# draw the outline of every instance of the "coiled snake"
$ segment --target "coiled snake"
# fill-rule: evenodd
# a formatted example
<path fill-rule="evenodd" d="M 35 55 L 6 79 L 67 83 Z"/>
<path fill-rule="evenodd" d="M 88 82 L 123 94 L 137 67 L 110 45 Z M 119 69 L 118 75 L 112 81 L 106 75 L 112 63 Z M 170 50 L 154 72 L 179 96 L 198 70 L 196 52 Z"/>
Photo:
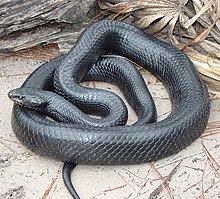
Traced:
<path fill-rule="evenodd" d="M 190 144 L 204 132 L 209 117 L 210 103 L 207 90 L 187 56 L 175 47 L 159 40 L 130 25 L 118 21 L 102 20 L 92 25 L 84 31 L 73 48 L 67 55 L 61 56 L 44 64 L 31 74 L 20 89 L 9 92 L 9 97 L 16 102 L 13 108 L 12 121 L 12 127 L 18 139 L 28 148 L 38 153 L 56 158 L 63 161 L 79 164 L 137 164 L 155 160 L 176 153 Z M 126 66 L 133 65 L 126 60 L 116 59 L 99 60 L 102 54 L 117 54 L 125 57 L 145 68 L 161 80 L 168 90 L 172 106 L 170 116 L 159 122 L 154 122 L 156 117 L 155 106 L 143 81 L 139 79 L 137 85 L 134 79 L 136 75 L 135 70 L 127 70 Z M 82 80 L 90 80 L 92 79 L 116 83 L 119 86 L 139 118 L 138 122 L 130 126 L 122 126 L 126 121 L 127 113 L 121 100 L 114 94 L 98 89 L 85 88 L 79 84 Z M 74 106 L 65 100 L 66 99 L 74 104 L 77 114 L 74 121 L 70 121 L 72 117 L 68 107 Z M 103 119 L 96 119 L 89 117 L 84 113 L 97 114 Z M 55 121 L 45 118 L 45 112 Z M 86 118 L 88 122 L 82 122 L 80 118 Z M 48 105 L 55 103 L 54 109 Z M 56 107 L 63 113 L 56 111 Z M 117 67 L 122 64 L 126 67 Z M 54 90 L 61 95 L 55 94 Z"/>

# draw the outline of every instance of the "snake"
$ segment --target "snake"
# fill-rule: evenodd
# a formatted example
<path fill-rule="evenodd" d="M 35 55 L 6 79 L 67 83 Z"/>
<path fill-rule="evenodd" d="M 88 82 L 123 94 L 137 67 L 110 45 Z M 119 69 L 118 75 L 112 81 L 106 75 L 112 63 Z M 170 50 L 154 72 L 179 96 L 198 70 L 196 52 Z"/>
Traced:
<path fill-rule="evenodd" d="M 62 161 L 78 164 L 110 165 L 139 164 L 157 160 L 175 154 L 188 146 L 200 136 L 204 131 L 208 122 L 210 111 L 210 100 L 207 88 L 198 74 L 193 64 L 185 54 L 173 45 L 158 39 L 135 27 L 126 23 L 114 20 L 101 20 L 89 26 L 81 35 L 71 50 L 67 53 L 49 61 L 39 67 L 29 76 L 20 89 L 9 92 L 9 97 L 15 101 L 12 112 L 12 128 L 19 141 L 31 150 L 42 155 L 49 156 Z M 133 63 L 137 64 L 147 70 L 163 83 L 169 95 L 171 103 L 171 113 L 163 120 L 156 122 L 156 107 L 142 78 L 136 75 L 135 69 L 128 70 Z M 137 115 L 138 121 L 132 125 L 126 125 L 127 113 L 121 100 L 112 93 L 104 90 L 85 87 L 80 83 L 87 80 L 94 80 L 110 82 L 118 86 Z M 102 59 L 102 55 L 111 55 L 122 56 L 127 59 L 113 58 Z M 100 118 L 89 117 L 88 114 L 97 114 Z M 74 112 L 69 111 L 71 106 L 75 106 Z M 76 117 L 71 121 L 72 115 L 76 112 Z M 46 108 L 49 103 L 56 105 Z M 139 79 L 136 84 L 135 75 Z M 87 121 L 80 121 L 84 117 Z M 49 115 L 52 119 L 45 116 Z M 28 102 L 24 102 L 28 98 Z"/>

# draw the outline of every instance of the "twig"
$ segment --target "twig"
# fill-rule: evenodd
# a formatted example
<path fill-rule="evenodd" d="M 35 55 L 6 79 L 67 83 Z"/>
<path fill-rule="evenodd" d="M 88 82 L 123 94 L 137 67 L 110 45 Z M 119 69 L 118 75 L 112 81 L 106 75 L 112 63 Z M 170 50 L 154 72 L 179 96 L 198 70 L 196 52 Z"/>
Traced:
<path fill-rule="evenodd" d="M 7 146 L 9 145 L 5 143 L 1 140 L 0 139 L 0 144 L 1 144 L 11 151 L 11 152 L 16 153 L 15 149 L 14 151 L 10 146 Z"/>
<path fill-rule="evenodd" d="M 211 158 L 208 158 L 208 162 L 210 166 L 214 171 L 217 175 L 218 176 L 220 177 L 220 173 L 218 171 L 215 167 L 210 159 Z"/>
<path fill-rule="evenodd" d="M 220 110 L 219 110 L 218 110 L 213 109 L 209 111 L 213 112 L 220 112 Z"/>
<path fill-rule="evenodd" d="M 16 140 L 14 141 L 6 139 L 1 137 L 0 140 L 13 143 L 16 144 L 22 145 L 21 144 L 20 142 Z"/>
<path fill-rule="evenodd" d="M 181 46 L 180 50 L 183 51 L 189 46 L 192 44 L 194 44 L 194 42 L 203 32 L 203 31 L 199 33 L 191 40 L 182 47 Z"/>
<path fill-rule="evenodd" d="M 169 186 L 165 179 L 159 172 L 156 168 L 153 163 L 150 163 L 150 164 L 152 168 L 158 175 L 162 181 L 164 186 L 166 189 L 171 199 L 175 199 L 174 198 L 171 191 Z"/>
<path fill-rule="evenodd" d="M 163 165 L 158 167 L 157 169 L 159 169 L 170 165 L 178 162 L 181 160 L 187 159 L 193 157 L 197 155 L 203 154 L 205 152 L 200 151 L 202 152 L 199 152 L 195 154 L 194 154 L 184 157 L 178 159 Z"/>
<path fill-rule="evenodd" d="M 48 188 L 45 192 L 42 197 L 42 199 L 46 199 L 47 195 L 48 196 L 54 185 L 61 172 L 61 166 L 60 166 L 57 172 L 56 176 L 52 181 Z"/>
<path fill-rule="evenodd" d="M 110 192 L 116 190 L 121 189 L 127 186 L 127 184 L 123 184 L 125 185 L 122 185 L 112 188 L 104 190 L 100 193 L 96 195 L 91 197 L 92 198 L 96 198 L 96 197 L 108 192 Z"/>
<path fill-rule="evenodd" d="M 130 9 L 130 6 L 125 6 L 124 8 L 117 13 L 112 17 L 112 20 L 116 19 L 119 15 L 123 14 L 128 10 Z"/>
<path fill-rule="evenodd" d="M 0 59 L 3 59 L 13 57 L 27 58 L 32 59 L 38 59 L 43 60 L 41 59 L 46 59 L 46 60 L 54 58 L 60 55 L 62 55 L 61 54 L 57 52 L 53 52 L 53 50 L 57 51 L 60 49 L 56 46 L 58 45 L 49 44 L 49 45 L 42 47 L 34 47 L 27 49 L 14 52 L 10 52 L 5 54 L 0 54 Z"/>
<path fill-rule="evenodd" d="M 196 186 L 203 181 L 201 180 L 198 181 L 198 182 L 190 186 L 186 189 L 182 192 L 185 192 Z"/>
<path fill-rule="evenodd" d="M 166 182 L 168 186 L 168 182 L 170 182 L 172 178 L 177 171 L 177 169 L 181 163 L 183 161 L 180 161 L 173 169 L 166 178 Z M 162 188 L 162 184 L 160 185 L 152 192 L 151 193 L 149 197 L 150 198 L 155 198 L 155 196 L 160 194 L 163 189 Z"/>
<path fill-rule="evenodd" d="M 125 19 L 130 16 L 130 13 L 128 13 L 126 14 L 119 19 L 119 21 L 121 21 Z"/>
<path fill-rule="evenodd" d="M 219 183 L 220 183 L 220 180 L 218 181 L 217 182 L 213 184 L 204 191 L 204 193 L 206 193 L 212 188 Z M 201 198 L 201 196 L 203 195 L 201 195 L 196 198 L 197 199 Z"/>
<path fill-rule="evenodd" d="M 206 137 L 215 135 L 220 134 L 220 131 L 215 131 L 217 132 L 213 132 L 205 134 L 199 137 L 201 138 L 205 138 Z"/>
<path fill-rule="evenodd" d="M 218 163 L 213 157 L 206 147 L 205 147 L 204 143 L 202 143 L 203 147 L 204 150 L 206 154 L 219 169 L 220 169 L 220 165 Z"/>
<path fill-rule="evenodd" d="M 205 132 L 204 134 L 199 137 L 202 138 L 209 136 L 215 135 L 220 133 L 220 121 L 215 121 L 213 122 L 209 122 L 207 127 L 206 128 Z"/>
<path fill-rule="evenodd" d="M 125 185 L 118 186 L 113 188 L 107 189 L 103 191 L 104 193 L 112 191 L 119 189 L 120 189 L 127 186 L 127 184 L 123 184 Z"/>
<path fill-rule="evenodd" d="M 131 185 L 129 185 L 131 184 L 127 182 L 121 174 L 117 172 L 117 173 L 124 182 L 134 190 L 136 191 L 136 189 Z"/>
<path fill-rule="evenodd" d="M 10 77 L 23 76 L 30 75 L 30 72 L 27 72 L 27 73 L 13 74 L 8 75 L 4 75 L 0 76 L 0 78 L 3 77 Z"/>
<path fill-rule="evenodd" d="M 208 158 L 206 160 L 204 169 L 202 175 L 202 181 L 201 179 L 202 185 L 202 199 L 205 199 L 204 192 L 204 180 L 205 170 L 207 166 Z"/>
<path fill-rule="evenodd" d="M 143 178 L 135 174 L 129 170 L 124 168 L 123 169 L 123 170 L 129 173 L 139 179 L 143 180 Z"/>

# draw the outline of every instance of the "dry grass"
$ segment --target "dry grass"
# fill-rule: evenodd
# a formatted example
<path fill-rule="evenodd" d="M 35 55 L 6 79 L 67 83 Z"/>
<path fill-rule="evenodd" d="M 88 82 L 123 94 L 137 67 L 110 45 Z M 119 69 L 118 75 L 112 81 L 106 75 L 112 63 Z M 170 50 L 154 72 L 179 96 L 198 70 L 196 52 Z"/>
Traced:
<path fill-rule="evenodd" d="M 156 35 L 162 36 L 166 35 L 166 39 L 182 50 L 188 55 L 195 65 L 208 86 L 213 98 L 216 97 L 220 97 L 220 21 L 220 4 L 219 0 L 122 0 L 100 0 L 98 4 L 102 11 L 101 13 L 106 16 L 110 17 L 113 19 L 117 18 L 117 19 L 122 20 L 130 16 L 134 25 L 152 34 L 158 33 Z"/>

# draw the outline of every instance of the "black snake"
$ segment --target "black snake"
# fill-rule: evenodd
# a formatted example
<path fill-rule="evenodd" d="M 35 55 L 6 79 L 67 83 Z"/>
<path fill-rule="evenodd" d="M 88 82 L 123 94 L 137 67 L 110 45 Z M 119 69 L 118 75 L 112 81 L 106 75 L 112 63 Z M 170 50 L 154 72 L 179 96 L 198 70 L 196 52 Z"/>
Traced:
<path fill-rule="evenodd" d="M 31 74 L 22 86 L 21 90 L 9 92 L 9 96 L 16 102 L 13 108 L 12 121 L 12 127 L 18 139 L 31 150 L 41 154 L 51 156 L 60 160 L 80 164 L 138 164 L 159 159 L 176 153 L 190 144 L 204 132 L 209 117 L 210 107 L 210 102 L 207 89 L 199 77 L 192 63 L 186 55 L 173 46 L 157 39 L 130 25 L 118 21 L 102 20 L 92 25 L 84 31 L 73 48 L 67 55 L 61 56 L 46 63 L 41 66 Z M 154 74 L 167 88 L 172 103 L 171 112 L 168 117 L 159 122 L 154 122 L 156 117 L 155 106 L 142 79 L 136 85 L 132 77 L 136 75 L 134 70 L 128 70 L 124 67 L 117 67 L 117 62 L 128 62 L 116 57 L 111 64 L 111 57 L 106 60 L 99 60 L 103 54 L 115 54 L 126 57 Z M 92 79 L 114 83 L 119 86 L 139 118 L 138 122 L 130 126 L 121 126 L 126 122 L 127 114 L 120 99 L 111 93 L 97 89 L 86 88 L 78 84 L 82 81 Z M 71 123 L 71 118 L 64 116 L 70 114 L 67 108 L 62 109 L 61 103 L 69 103 L 65 101 L 63 97 L 83 111 L 77 110 L 77 115 L 73 122 L 87 116 L 88 122 Z M 25 99 L 25 95 L 20 95 L 27 90 L 31 91 L 27 94 L 33 100 L 30 104 L 26 103 L 26 109 L 22 103 Z M 59 114 L 54 110 L 46 108 L 53 100 L 55 104 L 57 99 L 57 106 L 63 113 Z M 85 113 L 101 115 L 101 120 L 88 117 Z M 44 113 L 49 111 L 49 116 L 57 121 L 48 120 Z M 41 100 L 42 96 L 47 98 L 46 102 Z M 60 96 L 54 94 L 54 89 Z M 61 121 L 70 121 L 67 124 Z M 115 121 L 111 122 L 114 117 Z"/>

